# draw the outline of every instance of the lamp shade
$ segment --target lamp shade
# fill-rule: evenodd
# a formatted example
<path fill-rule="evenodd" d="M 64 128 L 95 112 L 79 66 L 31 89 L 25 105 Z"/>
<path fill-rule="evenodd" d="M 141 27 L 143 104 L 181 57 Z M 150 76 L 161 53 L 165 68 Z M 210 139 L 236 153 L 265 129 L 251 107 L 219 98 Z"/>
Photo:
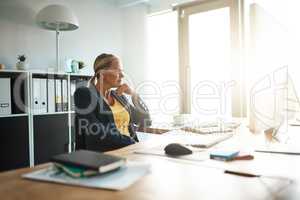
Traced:
<path fill-rule="evenodd" d="M 75 29 L 79 28 L 79 25 L 78 20 L 71 10 L 65 6 L 63 5 L 49 5 L 41 10 L 36 17 L 37 23 L 42 28 L 50 30 L 67 31 L 75 30 Z"/>

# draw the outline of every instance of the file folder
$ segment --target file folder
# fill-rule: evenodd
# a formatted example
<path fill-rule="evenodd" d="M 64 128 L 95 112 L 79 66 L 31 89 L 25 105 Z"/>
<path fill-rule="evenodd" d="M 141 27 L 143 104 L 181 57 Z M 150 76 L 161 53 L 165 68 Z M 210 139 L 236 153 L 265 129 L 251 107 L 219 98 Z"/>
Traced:
<path fill-rule="evenodd" d="M 28 92 L 26 92 L 28 88 L 28 83 L 25 79 L 23 82 L 22 80 L 19 86 L 16 86 L 18 87 L 12 90 L 17 93 L 15 98 L 14 95 L 11 95 L 11 113 L 16 114 L 22 114 L 27 113 L 29 108 L 26 106 L 29 105 L 27 100 L 28 94 L 29 96 Z M 31 98 L 31 95 L 30 96 Z"/>
<path fill-rule="evenodd" d="M 0 92 L 1 90 L 0 97 L 0 115 L 7 115 L 11 114 L 11 89 L 10 78 L 0 78 Z"/>
<path fill-rule="evenodd" d="M 40 97 L 39 95 L 40 101 L 40 113 L 47 113 L 47 106 L 48 108 L 47 103 L 47 79 L 41 78 L 40 80 L 39 78 L 40 86 Z"/>
<path fill-rule="evenodd" d="M 75 111 L 75 107 L 74 94 L 76 90 L 76 80 L 71 80 L 70 84 L 70 88 L 71 102 L 71 110 L 74 111 Z"/>
<path fill-rule="evenodd" d="M 55 83 L 54 85 L 55 81 L 54 79 L 48 79 L 48 96 L 47 94 L 48 100 L 48 112 L 50 113 L 54 113 L 55 111 Z"/>
<path fill-rule="evenodd" d="M 33 78 L 33 87 L 32 85 L 33 89 L 33 114 L 39 114 L 40 112 L 40 97 L 39 99 L 40 95 L 40 82 L 38 78 Z"/>
<path fill-rule="evenodd" d="M 62 79 L 62 101 L 63 111 L 68 111 L 68 90 L 67 81 L 66 79 Z"/>
<path fill-rule="evenodd" d="M 46 113 L 47 111 L 47 79 L 41 78 L 33 78 L 33 113 L 35 114 Z"/>
<path fill-rule="evenodd" d="M 60 112 L 63 111 L 62 104 L 62 80 L 60 79 L 55 79 L 55 102 L 56 112 Z"/>

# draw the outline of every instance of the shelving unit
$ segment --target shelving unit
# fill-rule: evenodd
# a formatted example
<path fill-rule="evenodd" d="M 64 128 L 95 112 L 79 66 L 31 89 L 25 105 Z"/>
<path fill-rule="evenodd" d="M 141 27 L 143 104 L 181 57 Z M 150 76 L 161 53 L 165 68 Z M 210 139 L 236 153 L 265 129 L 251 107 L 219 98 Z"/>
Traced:
<path fill-rule="evenodd" d="M 28 116 L 27 112 L 26 114 L 16 114 L 4 115 L 0 115 L 0 118 L 13 117 L 19 117 L 24 116 Z"/>
<path fill-rule="evenodd" d="M 74 91 L 74 84 L 72 87 L 73 91 L 71 91 L 71 84 L 77 83 L 83 81 L 87 82 L 91 77 L 91 75 L 47 72 L 38 70 L 32 71 L 6 70 L 0 70 L 0 78 L 7 77 L 11 79 L 11 99 L 12 113 L 8 114 L 0 115 L 0 128 L 1 132 L 0 137 L 1 144 L 0 149 L 1 154 L 0 159 L 0 171 L 13 169 L 21 167 L 33 166 L 40 163 L 48 162 L 51 157 L 56 154 L 72 151 L 75 141 L 74 119 L 75 113 L 72 109 L 72 94 Z M 42 112 L 36 112 L 35 108 L 34 93 L 34 78 L 47 79 L 62 79 L 66 80 L 67 86 L 67 100 L 63 101 L 68 103 L 63 111 L 49 112 L 48 108 Z M 15 99 L 14 92 L 19 95 L 25 105 L 19 106 Z M 20 89 L 16 92 L 15 82 L 22 79 Z M 47 83 L 47 101 L 46 106 L 48 106 L 49 97 L 52 98 L 48 93 L 48 81 Z"/>
<path fill-rule="evenodd" d="M 28 103 L 30 100 L 28 95 L 29 81 L 29 72 L 24 71 L 10 70 L 0 71 L 0 78 L 9 79 L 9 85 L 6 86 L 10 88 L 5 94 L 2 90 L 0 95 L 3 95 L 1 100 L 7 99 L 7 102 L 0 102 L 7 105 L 10 109 L 9 113 L 4 113 L 4 109 L 0 111 L 4 114 L 0 114 L 0 152 L 2 153 L 0 157 L 0 171 L 23 167 L 30 166 L 30 146 L 31 142 L 29 133 L 31 132 L 30 125 L 30 116 L 28 107 Z M 5 89 L 6 85 L 1 86 Z"/>
<path fill-rule="evenodd" d="M 70 111 L 64 111 L 60 112 L 56 112 L 46 113 L 32 114 L 34 116 L 48 115 L 53 115 L 66 114 L 70 113 Z"/>

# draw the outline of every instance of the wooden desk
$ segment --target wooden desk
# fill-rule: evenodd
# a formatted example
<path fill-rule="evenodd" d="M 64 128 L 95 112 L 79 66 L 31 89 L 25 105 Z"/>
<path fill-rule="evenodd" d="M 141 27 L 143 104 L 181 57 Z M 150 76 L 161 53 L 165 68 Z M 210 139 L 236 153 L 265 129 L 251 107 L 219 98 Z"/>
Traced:
<path fill-rule="evenodd" d="M 180 200 L 185 199 L 191 200 L 208 199 L 231 199 L 229 200 L 242 199 L 299 199 L 299 183 L 290 184 L 274 179 L 250 178 L 241 177 L 233 175 L 224 174 L 222 170 L 212 168 L 208 168 L 194 162 L 184 162 L 164 157 L 132 154 L 134 150 L 147 147 L 151 147 L 157 144 L 162 144 L 167 141 L 155 139 L 155 141 L 151 140 L 124 148 L 110 153 L 125 156 L 129 159 L 138 160 L 142 160 L 151 163 L 152 166 L 151 173 L 147 175 L 130 187 L 122 191 L 113 191 L 87 188 L 34 181 L 23 179 L 20 176 L 25 173 L 48 166 L 43 165 L 32 168 L 27 168 L 0 173 L 0 199 L 9 200 L 30 199 L 30 200 L 77 199 L 126 200 L 124 199 L 133 200 L 159 200 L 176 199 Z M 300 157 L 292 157 L 298 161 Z M 299 169 L 294 173 L 299 173 Z"/>

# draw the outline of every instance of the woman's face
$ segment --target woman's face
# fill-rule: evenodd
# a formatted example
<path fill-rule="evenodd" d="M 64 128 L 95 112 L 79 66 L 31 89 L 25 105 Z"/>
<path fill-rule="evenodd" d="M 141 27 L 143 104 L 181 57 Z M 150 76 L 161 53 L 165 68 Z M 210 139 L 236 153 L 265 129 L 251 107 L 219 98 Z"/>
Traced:
<path fill-rule="evenodd" d="M 112 61 L 111 66 L 103 71 L 102 73 L 103 77 L 103 82 L 111 88 L 118 87 L 122 84 L 122 79 L 124 76 L 123 72 L 122 71 L 122 67 L 119 59 L 118 58 L 114 58 Z"/>

